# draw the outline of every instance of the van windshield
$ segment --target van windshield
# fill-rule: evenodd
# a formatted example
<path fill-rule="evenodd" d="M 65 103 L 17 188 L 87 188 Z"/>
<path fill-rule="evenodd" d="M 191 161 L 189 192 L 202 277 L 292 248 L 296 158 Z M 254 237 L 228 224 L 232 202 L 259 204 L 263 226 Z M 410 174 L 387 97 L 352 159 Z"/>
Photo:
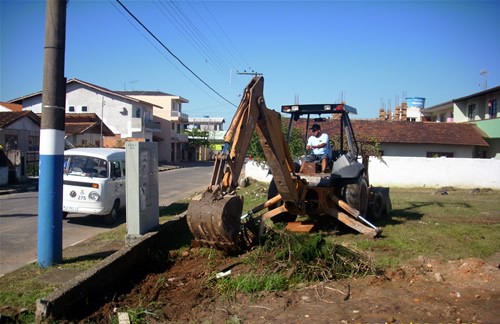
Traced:
<path fill-rule="evenodd" d="M 80 176 L 85 177 L 92 177 L 107 178 L 109 177 L 108 166 L 108 162 L 105 160 L 99 158 L 86 156 L 65 156 L 64 161 L 64 173 L 68 175 Z"/>

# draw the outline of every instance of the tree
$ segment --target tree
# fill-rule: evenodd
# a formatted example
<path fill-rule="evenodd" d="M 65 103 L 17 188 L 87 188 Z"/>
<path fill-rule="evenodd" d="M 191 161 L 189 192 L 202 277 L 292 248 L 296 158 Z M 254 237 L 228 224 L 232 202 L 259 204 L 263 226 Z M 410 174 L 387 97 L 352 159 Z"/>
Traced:
<path fill-rule="evenodd" d="M 303 139 L 300 133 L 297 128 L 292 128 L 292 130 L 288 145 L 292 159 L 297 158 L 305 154 L 305 144 Z M 265 162 L 265 157 L 258 137 L 256 132 L 253 133 L 248 151 L 248 155 L 255 161 L 259 163 Z M 281 131 L 286 138 L 287 130 L 287 126 L 282 122 L 281 127 Z"/>
<path fill-rule="evenodd" d="M 188 136 L 189 146 L 195 148 L 203 146 L 208 146 L 209 144 L 209 132 L 198 129 L 193 129 L 191 130 L 185 130 L 184 133 Z"/>

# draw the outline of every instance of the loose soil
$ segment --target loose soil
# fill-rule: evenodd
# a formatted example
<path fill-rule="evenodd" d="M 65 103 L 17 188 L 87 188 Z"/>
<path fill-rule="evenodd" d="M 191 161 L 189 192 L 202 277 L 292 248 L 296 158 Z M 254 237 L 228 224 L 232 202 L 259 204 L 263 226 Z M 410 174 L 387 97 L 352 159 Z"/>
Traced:
<path fill-rule="evenodd" d="M 166 322 L 187 323 L 356 323 L 497 323 L 500 316 L 500 283 L 498 262 L 500 255 L 496 255 L 488 260 L 470 259 L 451 261 L 430 260 L 420 257 L 395 270 L 371 276 L 316 283 L 286 291 L 252 294 L 238 294 L 229 298 L 218 298 L 209 284 L 209 276 L 213 280 L 213 270 L 225 271 L 231 269 L 231 277 L 248 271 L 248 266 L 240 262 L 237 257 L 220 257 L 209 260 L 195 249 L 171 255 L 175 261 L 164 272 L 150 273 L 127 294 L 117 297 L 83 320 L 83 322 L 108 322 L 118 319 L 118 312 L 127 312 L 135 322 L 162 323 Z"/>

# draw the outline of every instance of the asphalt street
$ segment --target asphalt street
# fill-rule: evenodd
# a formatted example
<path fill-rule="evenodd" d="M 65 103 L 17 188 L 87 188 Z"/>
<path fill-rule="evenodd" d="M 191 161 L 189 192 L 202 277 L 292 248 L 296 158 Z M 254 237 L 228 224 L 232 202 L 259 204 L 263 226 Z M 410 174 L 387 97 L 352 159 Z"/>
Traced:
<path fill-rule="evenodd" d="M 37 242 L 38 195 L 36 181 L 31 181 L 22 185 L 4 187 L 0 188 L 0 275 L 13 271 L 30 262 L 36 262 Z M 189 163 L 181 166 L 160 168 L 158 175 L 159 195 L 159 206 L 167 206 L 176 201 L 183 199 L 203 190 L 207 187 L 210 181 L 213 167 L 211 163 Z M 103 223 L 101 217 L 93 215 L 75 214 L 69 214 L 67 219 L 63 220 L 63 249 L 120 225 L 125 222 L 125 217 L 121 217 L 117 223 L 111 226 Z"/>

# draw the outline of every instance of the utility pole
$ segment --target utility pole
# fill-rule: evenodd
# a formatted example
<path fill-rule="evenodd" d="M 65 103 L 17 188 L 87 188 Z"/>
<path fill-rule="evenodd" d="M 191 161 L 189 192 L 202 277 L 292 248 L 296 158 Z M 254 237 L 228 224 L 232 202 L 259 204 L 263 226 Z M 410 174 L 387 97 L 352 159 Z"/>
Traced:
<path fill-rule="evenodd" d="M 262 73 L 256 72 L 253 70 L 250 72 L 248 72 L 245 70 L 242 72 L 237 71 L 237 74 L 240 75 L 249 75 L 260 76 L 264 74 Z"/>
<path fill-rule="evenodd" d="M 40 137 L 40 166 L 38 212 L 38 265 L 42 267 L 49 267 L 62 261 L 62 201 L 65 122 L 65 111 L 66 81 L 64 75 L 66 20 L 66 0 L 47 0 L 46 7 L 45 40 L 43 77 L 42 110 Z"/>

